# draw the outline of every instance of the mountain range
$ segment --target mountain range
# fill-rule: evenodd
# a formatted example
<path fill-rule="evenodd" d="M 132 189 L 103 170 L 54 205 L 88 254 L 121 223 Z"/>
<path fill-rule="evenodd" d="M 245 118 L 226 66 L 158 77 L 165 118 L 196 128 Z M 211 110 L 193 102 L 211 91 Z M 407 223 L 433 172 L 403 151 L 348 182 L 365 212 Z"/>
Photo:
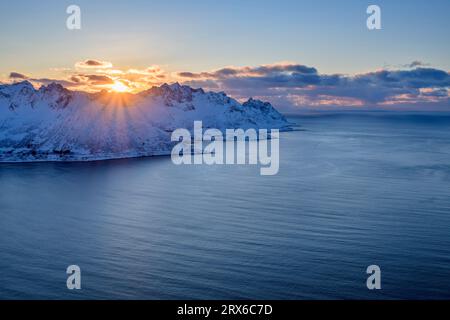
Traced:
<path fill-rule="evenodd" d="M 172 131 L 178 128 L 185 128 L 192 131 L 194 121 L 201 120 L 204 128 L 216 128 L 223 131 L 229 128 L 239 128 L 272 129 L 289 130 L 289 122 L 269 103 L 251 99 L 242 104 L 223 93 L 207 92 L 176 83 L 170 85 L 166 84 L 135 94 L 102 91 L 95 93 L 68 90 L 61 85 L 54 83 L 35 89 L 29 81 L 23 81 L 17 83 L 0 85 L 0 162 L 53 161 L 82 161 L 170 154 L 173 144 L 170 139 Z"/>

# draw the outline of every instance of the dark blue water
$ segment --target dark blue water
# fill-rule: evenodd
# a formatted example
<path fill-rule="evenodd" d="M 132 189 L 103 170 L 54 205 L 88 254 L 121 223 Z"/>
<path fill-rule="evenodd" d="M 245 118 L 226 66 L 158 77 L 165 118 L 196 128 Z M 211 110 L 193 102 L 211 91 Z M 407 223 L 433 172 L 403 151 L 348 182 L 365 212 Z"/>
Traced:
<path fill-rule="evenodd" d="M 281 134 L 280 173 L 275 176 L 260 176 L 258 166 L 175 166 L 168 157 L 86 163 L 0 164 L 0 299 L 34 298 L 45 299 L 77 298 L 172 299 L 176 298 L 225 299 L 333 299 L 450 298 L 450 115 L 369 114 L 312 115 L 290 118 L 306 130 Z M 72 264 L 80 265 L 82 272 L 82 291 L 69 291 L 66 287 L 66 267 Z M 370 292 L 366 287 L 366 267 L 373 264 L 380 265 L 382 274 L 382 290 Z"/>

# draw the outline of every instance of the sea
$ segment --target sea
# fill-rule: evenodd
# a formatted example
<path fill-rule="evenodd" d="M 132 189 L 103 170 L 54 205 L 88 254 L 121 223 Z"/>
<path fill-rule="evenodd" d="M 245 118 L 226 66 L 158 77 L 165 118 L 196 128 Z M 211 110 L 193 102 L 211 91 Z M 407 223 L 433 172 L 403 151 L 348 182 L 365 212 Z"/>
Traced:
<path fill-rule="evenodd" d="M 169 156 L 90 162 L 0 163 L 0 299 L 342 299 L 450 299 L 450 113 L 365 112 L 310 112 L 288 117 L 296 130 L 280 134 L 279 173 L 271 176 L 262 176 L 258 165 L 175 165 Z M 81 290 L 68 290 L 66 269 L 72 265 L 79 265 Z M 367 267 L 379 266 L 381 289 L 369 290 Z"/>

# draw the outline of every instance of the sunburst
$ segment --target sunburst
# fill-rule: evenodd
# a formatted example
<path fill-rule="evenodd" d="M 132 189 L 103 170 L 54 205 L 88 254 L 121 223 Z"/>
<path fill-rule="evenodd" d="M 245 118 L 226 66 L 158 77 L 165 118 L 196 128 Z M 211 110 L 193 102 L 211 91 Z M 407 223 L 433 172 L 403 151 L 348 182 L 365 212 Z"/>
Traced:
<path fill-rule="evenodd" d="M 126 85 L 121 81 L 115 81 L 111 88 L 113 91 L 121 93 L 121 92 L 125 92 L 129 91 L 129 87 Z"/>

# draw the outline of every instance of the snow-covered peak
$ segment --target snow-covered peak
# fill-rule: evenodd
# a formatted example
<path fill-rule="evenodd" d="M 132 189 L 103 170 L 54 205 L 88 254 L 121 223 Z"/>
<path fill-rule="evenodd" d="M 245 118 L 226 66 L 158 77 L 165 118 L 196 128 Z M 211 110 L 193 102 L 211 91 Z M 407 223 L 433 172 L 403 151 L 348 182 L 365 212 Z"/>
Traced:
<path fill-rule="evenodd" d="M 277 111 L 269 102 L 265 102 L 256 99 L 250 98 L 249 100 L 242 104 L 242 105 L 244 109 L 254 109 L 264 117 L 268 119 L 278 119 L 276 120 L 282 119 L 282 120 L 287 122 L 287 121 L 284 116 Z"/>
<path fill-rule="evenodd" d="M 145 91 L 140 94 L 145 97 L 149 96 L 156 97 L 161 97 L 165 101 L 166 105 L 171 106 L 175 103 L 192 102 L 194 93 L 204 94 L 204 91 L 201 89 L 194 89 L 188 86 L 184 85 L 180 85 L 179 83 L 169 84 L 166 83 L 158 87 L 155 86 L 150 89 Z"/>
<path fill-rule="evenodd" d="M 2 85 L 5 87 L 10 87 L 8 88 L 19 90 L 23 88 L 28 88 L 32 90 L 35 90 L 33 85 L 32 84 L 32 83 L 27 80 L 23 80 L 25 81 L 16 82 L 11 84 Z"/>
<path fill-rule="evenodd" d="M 15 110 L 18 106 L 22 106 L 26 105 L 30 106 L 32 104 L 35 97 L 36 91 L 32 84 L 28 81 L 23 81 L 10 84 L 5 84 L 0 86 L 0 106 L 2 102 L 12 111 Z"/>
<path fill-rule="evenodd" d="M 261 100 L 250 98 L 243 104 L 243 105 L 251 107 L 266 107 L 270 106 L 270 103 L 261 101 Z"/>
<path fill-rule="evenodd" d="M 32 84 L 29 81 L 25 80 L 26 81 L 17 82 L 10 84 L 6 84 L 0 85 L 0 92 L 10 96 L 21 95 L 28 95 L 32 94 L 36 91 Z"/>
<path fill-rule="evenodd" d="M 40 87 L 39 90 L 40 92 L 47 93 L 68 93 L 69 91 L 69 90 L 64 88 L 61 84 L 58 84 L 53 82 L 46 86 L 45 85 Z"/>

